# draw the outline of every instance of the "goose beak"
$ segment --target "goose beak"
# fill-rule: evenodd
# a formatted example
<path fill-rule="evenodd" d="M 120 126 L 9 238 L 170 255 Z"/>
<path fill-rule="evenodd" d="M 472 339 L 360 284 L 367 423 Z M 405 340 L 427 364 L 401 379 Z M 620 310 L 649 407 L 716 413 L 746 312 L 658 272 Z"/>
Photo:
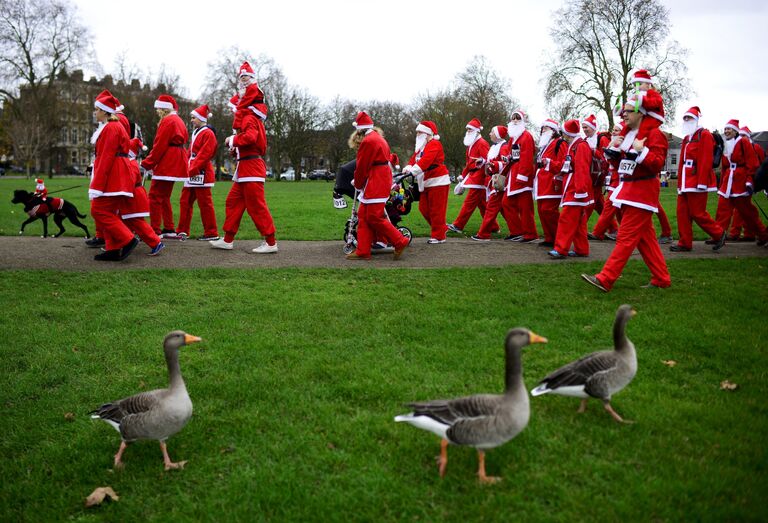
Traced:
<path fill-rule="evenodd" d="M 188 334 L 185 334 L 185 344 L 190 344 L 200 342 L 202 341 L 202 338 Z"/>
<path fill-rule="evenodd" d="M 548 339 L 532 332 L 530 332 L 530 342 L 531 344 L 536 343 L 547 343 Z"/>
<path fill-rule="evenodd" d="M 637 315 L 637 311 L 635 309 L 631 309 L 631 316 L 633 317 Z"/>

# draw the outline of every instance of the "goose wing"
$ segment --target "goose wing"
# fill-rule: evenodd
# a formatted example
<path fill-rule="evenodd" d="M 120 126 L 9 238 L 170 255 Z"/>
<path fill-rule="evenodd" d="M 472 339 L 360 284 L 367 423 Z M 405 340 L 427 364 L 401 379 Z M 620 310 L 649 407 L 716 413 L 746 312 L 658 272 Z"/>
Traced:
<path fill-rule="evenodd" d="M 615 369 L 618 363 L 614 351 L 599 351 L 585 356 L 558 369 L 541 380 L 539 384 L 540 386 L 544 385 L 548 390 L 554 390 L 561 387 L 584 386 L 595 375 Z"/>
<path fill-rule="evenodd" d="M 164 392 L 164 390 L 155 390 L 141 393 L 110 403 L 104 404 L 90 413 L 93 418 L 101 419 L 113 426 L 124 436 L 130 431 L 131 426 L 144 415 L 159 405 Z"/>
<path fill-rule="evenodd" d="M 466 397 L 444 400 L 436 400 L 424 402 L 415 402 L 407 405 L 414 409 L 413 415 L 429 416 L 439 422 L 449 425 L 453 425 L 459 421 L 494 415 L 500 400 L 500 396 L 494 395 L 474 395 Z"/>

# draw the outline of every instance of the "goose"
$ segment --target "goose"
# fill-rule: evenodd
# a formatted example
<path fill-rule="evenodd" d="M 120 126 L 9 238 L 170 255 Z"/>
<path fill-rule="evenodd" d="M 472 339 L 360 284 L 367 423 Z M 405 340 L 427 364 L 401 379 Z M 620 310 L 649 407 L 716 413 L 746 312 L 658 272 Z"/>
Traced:
<path fill-rule="evenodd" d="M 533 343 L 546 343 L 547 339 L 523 328 L 516 328 L 509 331 L 505 340 L 506 365 L 505 378 L 506 385 L 504 394 L 483 394 L 453 399 L 407 403 L 414 411 L 394 417 L 395 422 L 406 422 L 416 427 L 433 433 L 441 437 L 441 453 L 438 461 L 440 478 L 445 476 L 447 461 L 447 448 L 449 444 L 468 446 L 476 448 L 478 453 L 478 478 L 481 483 L 494 483 L 502 479 L 486 475 L 485 464 L 485 451 L 499 446 L 516 437 L 528 424 L 530 412 L 529 400 L 522 376 L 521 348 Z"/>
<path fill-rule="evenodd" d="M 611 407 L 610 398 L 629 384 L 637 373 L 637 362 L 635 346 L 626 336 L 626 324 L 637 313 L 631 306 L 625 304 L 618 308 L 613 328 L 614 350 L 594 352 L 564 366 L 546 376 L 531 392 L 533 397 L 550 393 L 581 398 L 581 403 L 577 412 L 581 413 L 585 412 L 588 398 L 592 397 L 602 400 L 604 407 L 617 422 L 632 423 L 621 416 Z"/>
<path fill-rule="evenodd" d="M 93 419 L 101 419 L 116 429 L 122 437 L 120 448 L 114 458 L 114 467 L 123 468 L 122 456 L 129 443 L 143 439 L 158 440 L 163 454 L 165 470 L 182 469 L 187 461 L 175 463 L 170 460 L 165 441 L 184 427 L 192 416 L 193 407 L 181 374 L 178 358 L 178 352 L 181 346 L 202 341 L 201 338 L 177 330 L 166 335 L 163 345 L 169 376 L 169 387 L 140 393 L 123 399 L 108 403 L 89 413 Z"/>

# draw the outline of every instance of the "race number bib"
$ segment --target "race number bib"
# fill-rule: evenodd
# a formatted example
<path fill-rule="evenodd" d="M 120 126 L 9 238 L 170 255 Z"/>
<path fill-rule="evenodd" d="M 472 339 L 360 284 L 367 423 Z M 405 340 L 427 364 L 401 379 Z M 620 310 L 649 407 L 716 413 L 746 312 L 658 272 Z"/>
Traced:
<path fill-rule="evenodd" d="M 520 149 L 518 148 L 512 148 L 510 157 L 512 161 L 519 161 L 520 157 Z"/>
<path fill-rule="evenodd" d="M 196 186 L 203 186 L 204 184 L 204 172 L 201 172 L 196 175 L 192 176 L 190 176 L 189 181 L 189 185 Z"/>
<path fill-rule="evenodd" d="M 571 171 L 571 163 L 572 159 L 570 155 L 565 156 L 565 160 L 561 169 L 561 172 L 566 173 L 570 173 Z"/>
<path fill-rule="evenodd" d="M 691 159 L 686 159 L 684 163 L 685 168 L 693 168 L 694 164 L 694 161 Z"/>
<path fill-rule="evenodd" d="M 623 176 L 630 176 L 633 174 L 637 164 L 635 161 L 624 159 L 619 163 L 618 173 Z"/>

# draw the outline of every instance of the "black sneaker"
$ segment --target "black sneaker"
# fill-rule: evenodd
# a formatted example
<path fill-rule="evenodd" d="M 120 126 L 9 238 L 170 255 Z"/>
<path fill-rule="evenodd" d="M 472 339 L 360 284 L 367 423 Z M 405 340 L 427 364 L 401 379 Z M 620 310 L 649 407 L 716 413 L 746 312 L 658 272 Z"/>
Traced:
<path fill-rule="evenodd" d="M 104 246 L 106 241 L 102 238 L 94 237 L 93 238 L 86 240 L 85 243 L 88 247 L 94 248 Z"/>
<path fill-rule="evenodd" d="M 541 247 L 554 247 L 554 242 L 550 242 L 544 241 L 537 244 Z"/>
<path fill-rule="evenodd" d="M 581 275 L 582 279 L 594 286 L 600 290 L 605 293 L 610 292 L 607 288 L 603 286 L 596 276 L 586 274 L 582 273 Z"/>
<path fill-rule="evenodd" d="M 672 252 L 688 252 L 692 251 L 692 248 L 679 245 L 673 245 L 668 249 Z"/>
<path fill-rule="evenodd" d="M 509 235 L 504 238 L 505 241 L 508 241 L 519 242 L 523 240 L 523 236 L 521 235 Z"/>
<path fill-rule="evenodd" d="M 94 260 L 99 261 L 120 261 L 120 252 L 119 248 L 114 250 L 106 251 L 101 253 L 94 256 Z"/>
<path fill-rule="evenodd" d="M 139 242 L 135 237 L 129 243 L 120 249 L 119 260 L 121 261 L 128 257 L 133 250 L 135 249 Z"/>
<path fill-rule="evenodd" d="M 719 251 L 725 245 L 727 234 L 724 232 L 720 239 L 717 242 L 713 247 L 713 251 Z"/>
<path fill-rule="evenodd" d="M 207 236 L 203 235 L 203 236 L 196 237 L 198 241 L 215 241 L 220 239 L 220 236 L 217 235 L 213 236 Z"/>

